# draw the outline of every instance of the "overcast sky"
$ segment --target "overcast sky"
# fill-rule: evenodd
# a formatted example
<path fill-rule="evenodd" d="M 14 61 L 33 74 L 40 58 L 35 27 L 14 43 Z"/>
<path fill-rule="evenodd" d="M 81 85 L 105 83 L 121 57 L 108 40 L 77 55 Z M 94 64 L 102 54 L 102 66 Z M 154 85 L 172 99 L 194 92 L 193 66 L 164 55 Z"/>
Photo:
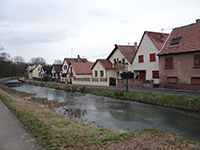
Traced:
<path fill-rule="evenodd" d="M 82 57 L 86 58 L 91 61 L 94 61 L 98 58 L 106 58 L 114 48 L 114 44 L 126 45 L 130 42 L 136 42 L 139 44 L 141 38 L 144 31 L 150 31 L 161 32 L 161 29 L 167 29 L 163 32 L 170 33 L 172 28 L 187 25 L 195 22 L 200 16 L 200 0 L 168 0 L 164 1 L 156 0 L 0 0 L 0 44 L 4 46 L 5 52 L 9 53 L 11 57 L 18 56 L 22 56 L 26 62 L 29 62 L 31 58 L 39 57 L 43 57 L 47 63 L 51 64 L 58 59 L 62 60 L 67 57 L 77 57 L 78 53 Z"/>

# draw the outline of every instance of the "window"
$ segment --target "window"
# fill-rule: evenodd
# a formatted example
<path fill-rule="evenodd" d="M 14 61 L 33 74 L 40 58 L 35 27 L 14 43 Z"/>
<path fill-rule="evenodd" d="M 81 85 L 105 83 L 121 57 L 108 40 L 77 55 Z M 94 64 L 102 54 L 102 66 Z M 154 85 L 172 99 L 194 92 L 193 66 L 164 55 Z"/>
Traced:
<path fill-rule="evenodd" d="M 116 77 L 118 78 L 120 74 L 118 69 L 116 72 Z"/>
<path fill-rule="evenodd" d="M 152 78 L 158 79 L 159 77 L 159 71 L 152 71 Z"/>
<path fill-rule="evenodd" d="M 139 63 L 140 63 L 144 62 L 143 57 L 143 55 L 139 55 L 138 57 Z"/>
<path fill-rule="evenodd" d="M 116 64 L 117 63 L 115 58 L 114 60 L 114 64 Z"/>
<path fill-rule="evenodd" d="M 196 68 L 200 68 L 200 54 L 196 55 L 194 55 L 194 67 Z"/>
<path fill-rule="evenodd" d="M 200 77 L 191 77 L 191 83 L 194 84 L 200 84 Z"/>
<path fill-rule="evenodd" d="M 156 61 L 156 54 L 154 53 L 152 54 L 150 54 L 150 62 L 152 62 Z"/>
<path fill-rule="evenodd" d="M 122 63 L 124 66 L 125 62 L 125 58 L 122 58 Z"/>
<path fill-rule="evenodd" d="M 176 45 L 177 45 L 181 44 L 182 38 L 183 37 L 176 37 L 178 38 L 173 38 L 170 44 L 171 46 Z"/>
<path fill-rule="evenodd" d="M 38 67 L 38 71 L 40 71 L 40 67 Z"/>
<path fill-rule="evenodd" d="M 177 84 L 178 82 L 178 77 L 168 77 L 167 80 L 168 78 L 168 83 Z"/>
<path fill-rule="evenodd" d="M 102 69 L 100 72 L 100 77 L 103 77 L 104 75 L 104 71 Z"/>
<path fill-rule="evenodd" d="M 99 76 L 98 75 L 98 71 L 95 71 L 95 77 Z"/>
<path fill-rule="evenodd" d="M 173 57 L 165 57 L 165 68 L 172 68 L 173 70 Z"/>

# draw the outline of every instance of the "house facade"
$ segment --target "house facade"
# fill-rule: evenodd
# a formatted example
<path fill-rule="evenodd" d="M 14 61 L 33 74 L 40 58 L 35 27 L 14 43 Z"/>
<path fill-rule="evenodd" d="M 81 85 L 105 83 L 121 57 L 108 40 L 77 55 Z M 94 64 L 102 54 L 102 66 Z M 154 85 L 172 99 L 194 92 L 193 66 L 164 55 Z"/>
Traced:
<path fill-rule="evenodd" d="M 159 58 L 159 67 L 160 73 L 159 71 L 160 81 L 160 88 L 180 89 L 187 90 L 199 90 L 200 92 L 200 20 L 197 20 L 196 23 L 176 28 L 174 28 L 170 36 L 165 45 L 158 54 Z"/>
<path fill-rule="evenodd" d="M 131 71 L 132 67 L 131 65 L 134 58 L 135 54 L 137 50 L 137 43 L 135 43 L 135 46 L 123 45 L 116 45 L 115 43 L 115 47 L 107 58 L 108 59 L 97 59 L 91 69 L 92 69 L 92 76 L 89 78 L 86 77 L 84 81 L 82 80 L 78 80 L 80 81 L 73 80 L 73 84 L 92 85 L 101 85 L 106 86 L 113 85 L 117 85 L 117 79 L 121 79 L 120 74 L 126 71 L 129 71 Z M 125 64 L 128 64 L 128 66 L 127 70 L 126 69 Z"/>
<path fill-rule="evenodd" d="M 134 77 L 135 79 L 150 80 L 154 80 L 155 85 L 156 84 L 159 84 L 159 58 L 157 55 L 157 54 L 160 50 L 164 44 L 164 43 L 169 35 L 169 34 L 154 32 L 145 31 L 142 37 L 134 60 L 133 61 L 132 65 L 132 69 L 134 73 Z"/>
<path fill-rule="evenodd" d="M 87 59 L 84 59 L 80 58 L 79 54 L 78 57 L 79 58 L 65 58 L 62 65 L 61 69 L 60 80 L 62 82 L 68 83 L 72 83 L 73 73 L 73 72 L 72 68 L 71 63 L 76 62 L 81 62 L 85 63 L 83 62 L 88 62 Z"/>
<path fill-rule="evenodd" d="M 51 68 L 51 77 L 52 81 L 60 81 L 60 77 L 61 75 L 60 74 L 62 65 L 60 64 L 53 64 Z"/>
<path fill-rule="evenodd" d="M 28 79 L 41 78 L 40 75 L 41 70 L 43 66 L 40 64 L 36 65 L 30 65 L 28 68 Z"/>
<path fill-rule="evenodd" d="M 99 83 L 100 85 L 104 85 L 107 86 L 112 85 L 112 82 L 114 82 L 113 85 L 116 85 L 115 75 L 115 71 L 112 69 L 113 67 L 112 63 L 109 60 L 105 59 L 97 59 L 92 68 L 92 81 L 95 82 L 95 81 Z"/>

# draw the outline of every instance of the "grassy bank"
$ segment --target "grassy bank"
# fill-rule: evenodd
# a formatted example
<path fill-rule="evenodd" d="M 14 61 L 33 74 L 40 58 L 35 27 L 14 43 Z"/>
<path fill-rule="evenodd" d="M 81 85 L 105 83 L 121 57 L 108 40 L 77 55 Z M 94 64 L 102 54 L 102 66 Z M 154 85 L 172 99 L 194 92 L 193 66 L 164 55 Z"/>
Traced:
<path fill-rule="evenodd" d="M 169 107 L 194 111 L 200 112 L 200 97 L 187 96 L 183 95 L 173 95 L 163 94 L 151 93 L 139 92 L 129 91 L 127 92 L 123 90 L 118 90 L 108 89 L 98 88 L 78 87 L 66 85 L 59 85 L 46 83 L 32 82 L 27 82 L 27 83 L 40 86 L 44 86 L 52 88 L 60 89 L 70 91 L 76 91 L 88 93 L 98 95 L 104 96 L 121 99 L 128 100 L 145 103 L 156 105 L 164 106 Z"/>
<path fill-rule="evenodd" d="M 193 149 L 200 149 L 200 144 L 193 142 L 182 137 L 152 129 L 137 130 L 133 132 L 127 133 L 116 132 L 106 129 L 99 128 L 85 123 L 80 123 L 58 114 L 55 112 L 49 109 L 42 108 L 35 104 L 9 94 L 5 90 L 0 89 L 0 98 L 6 105 L 17 117 L 24 125 L 30 133 L 32 133 L 42 146 L 49 150 L 64 149 L 130 149 Z M 81 90 L 80 88 L 76 90 Z"/>

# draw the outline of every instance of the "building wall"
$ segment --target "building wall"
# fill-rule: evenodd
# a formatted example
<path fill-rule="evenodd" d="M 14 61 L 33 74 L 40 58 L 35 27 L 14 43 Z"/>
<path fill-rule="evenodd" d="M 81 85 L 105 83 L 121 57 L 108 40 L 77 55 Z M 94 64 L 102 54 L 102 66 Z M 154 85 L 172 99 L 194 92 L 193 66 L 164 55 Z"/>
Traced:
<path fill-rule="evenodd" d="M 37 66 L 33 71 L 33 77 L 39 78 L 39 72 L 41 71 L 42 65 L 41 64 L 37 65 Z M 38 69 L 39 67 L 39 71 Z"/>
<path fill-rule="evenodd" d="M 32 79 L 33 77 L 33 73 L 28 71 L 28 79 Z"/>
<path fill-rule="evenodd" d="M 160 87 L 163 88 L 184 89 L 187 90 L 200 90 L 200 84 L 191 84 L 191 77 L 200 77 L 200 68 L 193 68 L 194 64 L 194 54 L 200 54 L 200 52 L 195 52 L 193 53 L 183 53 L 179 54 L 169 55 L 160 56 L 159 61 L 159 67 Z M 165 69 L 165 58 L 170 56 L 173 57 L 173 69 Z M 178 80 L 177 83 L 169 83 L 167 78 L 171 76 L 172 77 L 177 77 Z"/>
<path fill-rule="evenodd" d="M 65 60 L 62 66 L 62 72 L 63 74 L 67 73 L 67 70 L 69 66 Z M 67 68 L 65 69 L 64 67 L 66 64 Z"/>
<path fill-rule="evenodd" d="M 134 78 L 135 78 L 138 71 L 146 71 L 146 80 L 154 80 L 154 83 L 157 84 L 159 83 L 159 79 L 154 79 L 152 76 L 152 71 L 158 71 L 159 69 L 159 58 L 156 54 L 156 61 L 152 62 L 150 62 L 150 54 L 155 53 L 157 54 L 158 52 L 158 50 L 151 40 L 148 36 L 149 35 L 145 34 L 139 48 L 134 60 L 132 64 L 132 69 L 134 72 Z M 143 55 L 144 62 L 143 63 L 139 63 L 138 57 L 139 55 Z"/>
<path fill-rule="evenodd" d="M 106 69 L 98 62 L 100 61 L 98 61 L 92 70 L 92 77 L 95 78 L 99 78 L 100 76 L 100 72 L 101 70 L 104 71 L 104 76 L 101 78 L 106 78 L 107 76 Z M 98 73 L 98 75 L 99 76 L 95 77 L 95 71 L 99 72 Z"/>
<path fill-rule="evenodd" d="M 131 64 L 125 57 L 121 52 L 119 49 L 117 49 L 110 58 L 111 59 L 109 59 L 112 64 L 114 64 L 114 59 L 117 59 L 118 58 L 121 62 L 122 58 L 125 58 L 125 63 L 128 63 L 129 64 L 128 69 L 128 71 L 132 71 L 132 65 Z M 122 70 L 124 70 L 124 69 L 120 69 L 121 71 L 122 74 Z"/>
<path fill-rule="evenodd" d="M 85 74 L 87 75 L 75 75 L 77 74 L 73 75 L 77 78 L 91 78 L 92 76 L 92 74 L 87 74 L 89 75 Z"/>

